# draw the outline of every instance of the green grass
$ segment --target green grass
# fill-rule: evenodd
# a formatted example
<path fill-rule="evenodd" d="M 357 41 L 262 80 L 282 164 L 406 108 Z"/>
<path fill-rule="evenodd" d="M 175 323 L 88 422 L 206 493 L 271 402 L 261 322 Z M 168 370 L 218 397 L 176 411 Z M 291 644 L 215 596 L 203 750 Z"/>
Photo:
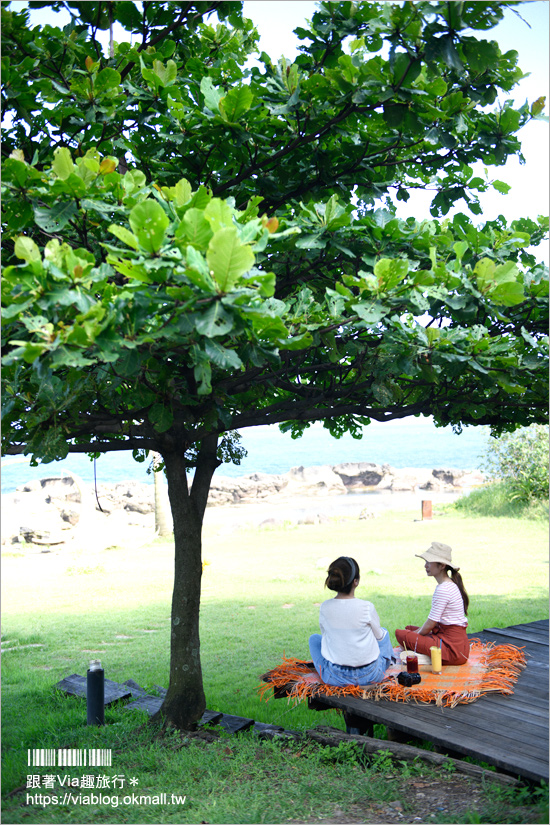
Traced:
<path fill-rule="evenodd" d="M 140 793 L 188 793 L 185 805 L 176 811 L 152 805 L 95 808 L 93 818 L 97 822 L 277 822 L 292 818 L 331 815 L 336 803 L 344 809 L 357 794 L 383 800 L 393 784 L 377 780 L 381 772 L 353 761 L 334 762 L 313 745 L 296 756 L 292 748 L 259 743 L 250 737 L 235 738 L 206 746 L 154 739 L 143 715 L 110 709 L 104 729 L 86 727 L 84 701 L 55 694 L 53 684 L 71 673 L 85 674 L 90 658 L 101 658 L 107 677 L 119 682 L 131 677 L 146 688 L 167 684 L 173 547 L 169 541 L 159 540 L 136 550 L 109 549 L 93 555 L 77 551 L 7 553 L 2 564 L 3 637 L 15 649 L 3 654 L 3 794 L 26 784 L 28 747 L 111 747 L 114 751 L 112 773 L 138 777 Z M 201 614 L 201 652 L 207 707 L 300 731 L 321 723 L 345 727 L 337 712 L 316 713 L 283 700 L 262 702 L 258 693 L 261 674 L 279 663 L 283 654 L 309 658 L 307 637 L 318 630 L 319 603 L 330 595 L 322 588 L 328 563 L 342 553 L 356 557 L 362 570 L 358 596 L 372 600 L 389 631 L 411 622 L 421 623 L 428 613 L 433 587 L 415 553 L 421 553 L 434 538 L 451 544 L 471 599 L 469 632 L 548 617 L 548 567 L 546 528 L 541 520 L 470 517 L 448 511 L 435 514 L 433 522 L 416 521 L 414 513 L 388 513 L 373 521 L 347 521 L 264 530 L 244 528 L 230 536 L 219 535 L 214 528 L 205 529 L 203 591 Z M 25 807 L 25 792 L 4 799 L 4 822 L 27 822 L 30 810 L 35 822 L 80 822 L 84 807 Z"/>
<path fill-rule="evenodd" d="M 520 501 L 514 498 L 509 484 L 495 482 L 473 491 L 468 495 L 458 500 L 452 507 L 458 512 L 471 516 L 485 516 L 494 517 L 548 521 L 549 513 L 548 500 L 532 499 L 525 501 Z"/>

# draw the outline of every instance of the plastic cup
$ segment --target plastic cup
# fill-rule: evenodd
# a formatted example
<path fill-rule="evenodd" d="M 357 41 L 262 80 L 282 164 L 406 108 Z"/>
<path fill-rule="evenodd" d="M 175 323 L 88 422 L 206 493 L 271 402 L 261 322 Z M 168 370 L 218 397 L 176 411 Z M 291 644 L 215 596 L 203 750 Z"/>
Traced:
<path fill-rule="evenodd" d="M 418 673 L 418 657 L 414 654 L 408 654 L 406 658 L 406 668 L 408 673 Z"/>
<path fill-rule="evenodd" d="M 442 670 L 442 661 L 441 648 L 434 646 L 430 647 L 430 651 L 432 667 L 432 672 L 437 675 L 441 674 Z"/>

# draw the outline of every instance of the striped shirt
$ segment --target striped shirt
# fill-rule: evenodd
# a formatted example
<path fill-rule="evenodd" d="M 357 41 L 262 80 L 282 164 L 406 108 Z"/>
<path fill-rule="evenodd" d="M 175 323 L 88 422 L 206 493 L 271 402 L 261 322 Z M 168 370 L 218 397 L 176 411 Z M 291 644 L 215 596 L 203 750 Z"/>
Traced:
<path fill-rule="evenodd" d="M 431 609 L 429 615 L 429 619 L 443 625 L 457 625 L 466 627 L 468 622 L 464 612 L 464 605 L 458 586 L 451 579 L 436 586 L 433 596 Z"/>

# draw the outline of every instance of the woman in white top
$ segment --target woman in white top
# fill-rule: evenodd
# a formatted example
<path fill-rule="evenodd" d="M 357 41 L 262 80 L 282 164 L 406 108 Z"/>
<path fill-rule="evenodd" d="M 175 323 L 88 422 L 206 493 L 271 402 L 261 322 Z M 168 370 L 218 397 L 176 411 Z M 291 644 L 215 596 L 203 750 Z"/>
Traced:
<path fill-rule="evenodd" d="M 416 556 L 424 559 L 427 576 L 433 576 L 437 583 L 432 600 L 432 605 L 428 618 L 421 627 L 409 625 L 404 630 L 396 629 L 395 633 L 397 641 L 403 648 L 430 656 L 430 646 L 441 646 L 443 665 L 458 665 L 466 663 L 469 656 L 469 641 L 466 634 L 468 622 L 466 617 L 469 603 L 469 598 L 457 568 L 452 566 L 452 549 L 447 545 L 434 541 L 426 552 Z"/>
<path fill-rule="evenodd" d="M 386 670 L 392 662 L 393 652 L 388 631 L 382 627 L 373 603 L 355 598 L 355 592 L 360 580 L 359 566 L 355 560 L 349 557 L 339 557 L 329 567 L 325 586 L 336 592 L 336 596 L 321 605 L 319 619 L 321 634 L 313 634 L 309 640 L 310 651 L 314 665 L 324 683 L 332 685 L 368 685 L 382 680 Z"/>

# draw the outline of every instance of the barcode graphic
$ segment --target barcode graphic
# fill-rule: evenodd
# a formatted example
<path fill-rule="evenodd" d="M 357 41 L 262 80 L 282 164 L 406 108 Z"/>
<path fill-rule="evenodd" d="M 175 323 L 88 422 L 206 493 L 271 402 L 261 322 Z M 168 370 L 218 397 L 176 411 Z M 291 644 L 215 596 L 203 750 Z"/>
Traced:
<path fill-rule="evenodd" d="M 74 749 L 65 748 L 61 749 L 28 749 L 28 766 L 39 767 L 64 767 L 87 766 L 99 766 L 103 767 L 112 765 L 112 753 L 111 749 Z"/>

